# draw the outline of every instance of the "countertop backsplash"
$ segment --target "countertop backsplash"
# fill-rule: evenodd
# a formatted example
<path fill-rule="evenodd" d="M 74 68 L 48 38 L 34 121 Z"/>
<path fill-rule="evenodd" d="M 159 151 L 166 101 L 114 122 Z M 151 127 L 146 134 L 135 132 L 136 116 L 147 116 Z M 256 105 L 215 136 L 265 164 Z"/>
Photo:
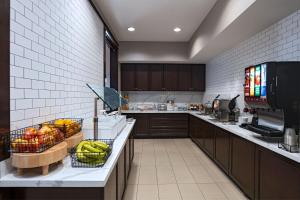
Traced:
<path fill-rule="evenodd" d="M 166 103 L 167 100 L 174 100 L 176 104 L 177 103 L 201 103 L 203 98 L 203 93 L 199 92 L 179 92 L 165 91 L 167 92 L 161 91 L 155 91 L 129 92 L 124 92 L 126 91 L 122 92 L 122 95 L 127 94 L 128 94 L 129 98 L 129 103 L 141 104 L 145 104 L 150 103 L 150 104 L 157 103 Z"/>

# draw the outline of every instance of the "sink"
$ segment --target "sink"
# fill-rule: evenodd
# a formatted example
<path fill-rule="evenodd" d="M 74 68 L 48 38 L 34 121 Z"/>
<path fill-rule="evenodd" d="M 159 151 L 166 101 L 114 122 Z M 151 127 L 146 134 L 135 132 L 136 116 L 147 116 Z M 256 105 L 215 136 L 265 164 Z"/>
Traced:
<path fill-rule="evenodd" d="M 122 115 L 110 116 L 105 116 L 101 115 L 98 119 L 98 138 L 96 139 L 115 139 L 122 131 L 126 125 L 126 116 Z M 86 139 L 90 139 L 94 138 L 93 119 L 92 117 L 91 119 L 85 120 L 83 126 L 83 130 L 84 136 Z"/>

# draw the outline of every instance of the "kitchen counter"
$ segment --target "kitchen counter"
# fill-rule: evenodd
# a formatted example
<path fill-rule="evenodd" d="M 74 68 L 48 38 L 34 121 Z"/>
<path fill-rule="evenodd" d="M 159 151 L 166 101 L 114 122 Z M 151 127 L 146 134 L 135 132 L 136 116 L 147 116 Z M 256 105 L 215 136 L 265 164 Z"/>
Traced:
<path fill-rule="evenodd" d="M 66 157 L 63 162 L 63 163 L 56 166 L 51 166 L 49 170 L 49 174 L 45 176 L 39 175 L 40 171 L 33 172 L 27 173 L 26 170 L 24 176 L 18 176 L 16 170 L 13 171 L 1 177 L 0 182 L 0 187 L 82 187 L 104 187 L 114 168 L 130 134 L 133 128 L 135 121 L 132 122 L 128 124 L 128 121 L 126 126 L 115 140 L 113 146 L 113 150 L 110 156 L 105 164 L 102 168 L 72 168 L 70 156 Z"/>
<path fill-rule="evenodd" d="M 125 114 L 128 113 L 164 113 L 180 113 L 189 114 L 201 119 L 218 127 L 234 134 L 238 136 L 254 143 L 272 151 L 290 159 L 299 163 L 300 163 L 300 153 L 291 153 L 282 149 L 278 148 L 278 143 L 276 142 L 271 142 L 267 141 L 260 135 L 252 131 L 247 130 L 242 128 L 237 125 L 232 125 L 219 122 L 215 120 L 211 120 L 211 117 L 206 115 L 199 115 L 199 112 L 195 111 L 156 111 L 154 110 L 146 111 L 127 110 L 121 112 Z"/>
<path fill-rule="evenodd" d="M 133 113 L 137 114 L 142 113 L 148 114 L 146 113 L 157 113 L 172 114 L 172 113 L 179 114 L 185 114 L 196 113 L 200 113 L 197 111 L 188 111 L 190 110 L 182 111 L 166 111 L 150 110 L 123 110 L 120 112 L 124 114 L 129 113 Z"/>
<path fill-rule="evenodd" d="M 212 124 L 216 126 L 234 134 L 245 139 L 263 147 L 281 155 L 286 157 L 299 163 L 300 163 L 300 153 L 291 153 L 282 149 L 278 148 L 278 143 L 276 142 L 274 143 L 266 141 L 261 135 L 254 132 L 242 128 L 237 125 L 231 125 L 220 122 L 213 120 L 212 121 L 210 116 L 200 115 L 196 113 L 192 113 L 190 114 Z"/>

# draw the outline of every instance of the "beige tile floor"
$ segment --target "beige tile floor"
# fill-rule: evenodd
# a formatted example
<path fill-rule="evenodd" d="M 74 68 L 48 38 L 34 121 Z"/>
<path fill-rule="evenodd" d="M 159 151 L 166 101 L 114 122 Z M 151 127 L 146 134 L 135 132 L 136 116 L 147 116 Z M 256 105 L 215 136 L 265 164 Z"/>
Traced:
<path fill-rule="evenodd" d="M 135 155 L 129 179 L 129 183 L 124 196 L 124 200 L 219 200 L 223 199 L 234 200 L 242 200 L 247 199 L 242 193 L 231 181 L 190 139 L 146 139 L 144 140 L 135 140 Z"/>

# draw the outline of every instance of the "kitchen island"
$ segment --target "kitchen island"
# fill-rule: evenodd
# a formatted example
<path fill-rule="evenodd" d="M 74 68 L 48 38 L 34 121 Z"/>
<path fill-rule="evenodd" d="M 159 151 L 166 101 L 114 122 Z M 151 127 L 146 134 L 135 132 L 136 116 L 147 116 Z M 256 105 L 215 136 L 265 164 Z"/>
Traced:
<path fill-rule="evenodd" d="M 41 199 L 45 200 L 49 199 L 81 199 L 87 200 L 91 199 L 104 200 L 121 199 L 126 187 L 131 165 L 134 155 L 134 142 L 132 132 L 135 122 L 135 121 L 131 122 L 127 122 L 126 126 L 114 141 L 112 153 L 105 164 L 102 168 L 72 168 L 70 156 L 66 157 L 62 164 L 50 167 L 49 174 L 45 176 L 39 175 L 39 172 L 31 171 L 30 173 L 26 173 L 22 176 L 18 176 L 16 170 L 13 171 L 1 177 L 0 182 L 0 195 L 1 199 Z"/>

